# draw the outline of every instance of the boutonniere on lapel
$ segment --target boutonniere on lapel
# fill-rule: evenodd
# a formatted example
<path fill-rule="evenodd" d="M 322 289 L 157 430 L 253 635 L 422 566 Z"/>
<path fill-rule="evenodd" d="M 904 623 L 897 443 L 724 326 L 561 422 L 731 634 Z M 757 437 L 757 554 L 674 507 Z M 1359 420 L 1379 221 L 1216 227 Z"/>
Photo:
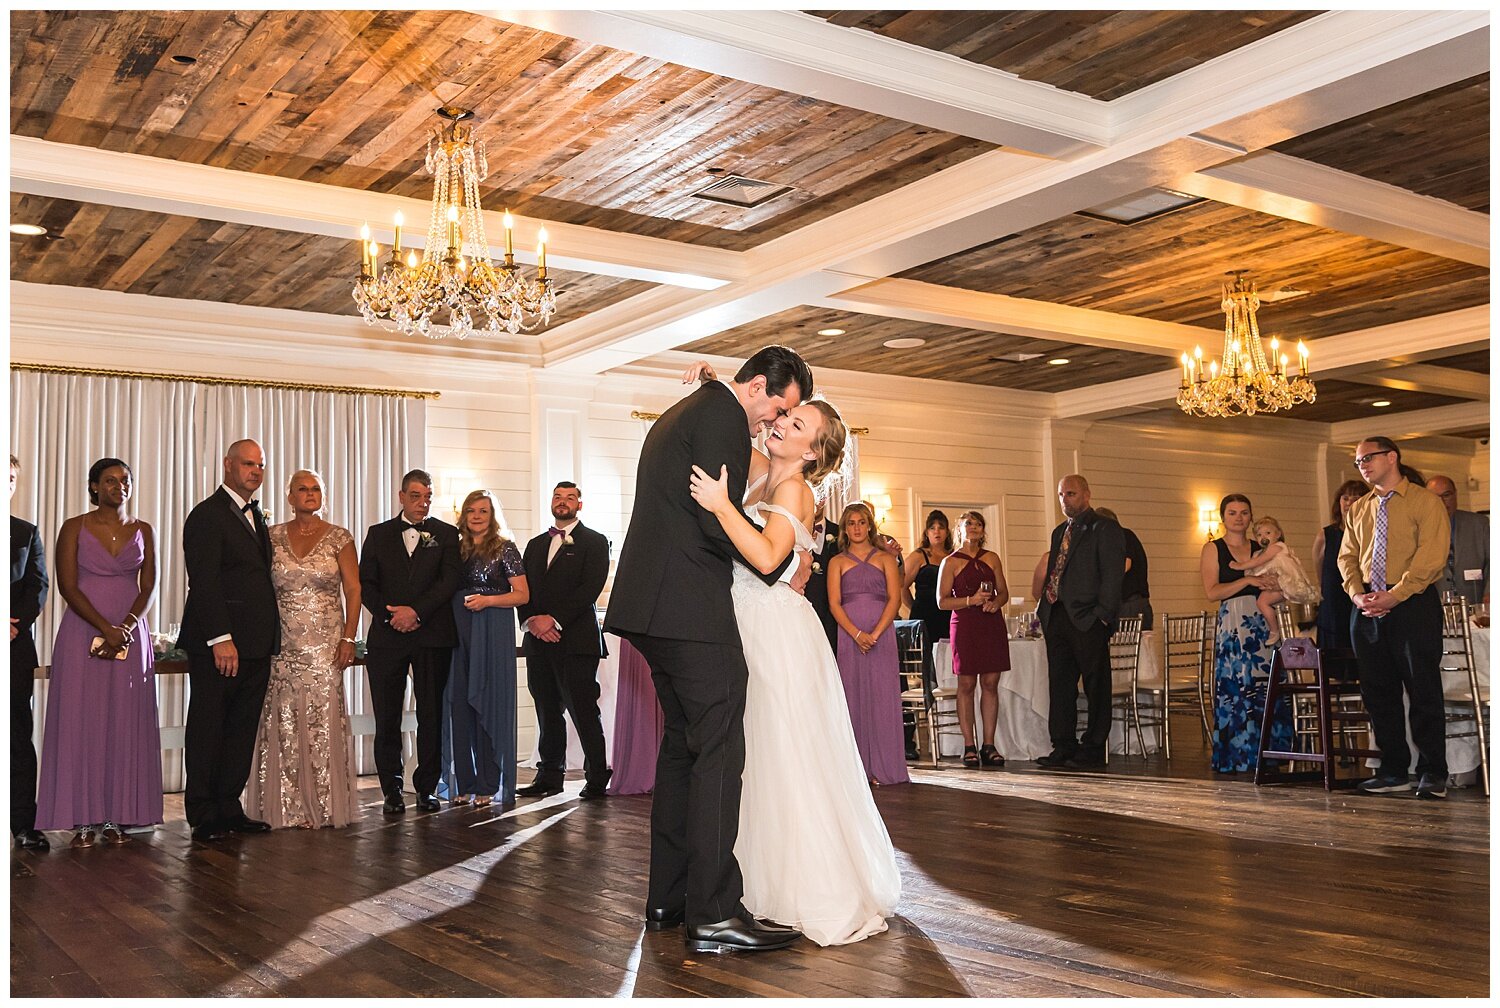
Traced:
<path fill-rule="evenodd" d="M 562 546 L 566 548 L 571 547 L 575 545 L 575 541 L 571 534 L 564 534 L 562 541 Z"/>
<path fill-rule="evenodd" d="M 416 548 L 423 549 L 435 548 L 438 544 L 434 536 L 429 532 L 425 530 L 418 530 L 419 539 Z"/>
<path fill-rule="evenodd" d="M 815 560 L 812 564 L 811 569 L 812 573 L 822 573 L 822 568 L 820 563 Z"/>

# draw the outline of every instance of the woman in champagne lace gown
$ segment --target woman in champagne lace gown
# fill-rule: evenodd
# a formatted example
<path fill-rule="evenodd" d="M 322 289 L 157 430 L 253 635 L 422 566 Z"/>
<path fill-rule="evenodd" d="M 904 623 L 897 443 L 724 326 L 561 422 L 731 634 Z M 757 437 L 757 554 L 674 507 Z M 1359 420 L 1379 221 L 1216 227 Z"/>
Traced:
<path fill-rule="evenodd" d="M 741 565 L 735 564 L 732 594 L 749 675 L 744 720 L 745 752 L 739 836 L 734 850 L 744 878 L 743 904 L 754 915 L 793 926 L 819 945 L 846 944 L 885 931 L 902 886 L 890 839 L 874 803 L 856 743 L 839 670 L 818 617 L 805 597 L 781 584 L 766 585 Z M 711 480 L 698 470 L 692 479 L 694 498 L 715 515 L 743 555 L 763 571 L 775 570 L 792 546 L 810 550 L 813 497 L 806 479 L 820 479 L 837 466 L 845 438 L 844 424 L 829 404 L 815 399 L 778 418 L 766 446 L 772 460 L 766 501 L 746 507 L 746 515 L 765 522 L 764 533 L 728 504 L 727 479 Z"/>
<path fill-rule="evenodd" d="M 272 570 L 282 629 L 280 653 L 273 661 L 247 794 L 246 815 L 269 822 L 273 828 L 343 826 L 360 818 L 352 739 L 343 692 L 344 670 L 353 663 L 361 599 L 355 547 L 351 533 L 318 517 L 324 503 L 320 476 L 303 469 L 292 476 L 288 499 L 294 515 L 293 521 L 271 527 Z"/>

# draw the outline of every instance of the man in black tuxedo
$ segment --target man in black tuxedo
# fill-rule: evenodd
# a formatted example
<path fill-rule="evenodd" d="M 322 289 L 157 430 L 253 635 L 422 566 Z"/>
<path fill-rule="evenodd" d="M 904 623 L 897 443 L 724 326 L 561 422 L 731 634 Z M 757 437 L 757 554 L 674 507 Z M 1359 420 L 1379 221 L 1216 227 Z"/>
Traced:
<path fill-rule="evenodd" d="M 585 785 L 579 797 L 590 800 L 603 798 L 610 776 L 599 706 L 598 663 L 605 653 L 595 605 L 608 576 L 610 544 L 605 536 L 585 526 L 576 518 L 582 506 L 580 490 L 575 483 L 564 481 L 555 486 L 550 507 L 554 525 L 528 542 L 523 558 L 531 600 L 517 610 L 525 629 L 522 645 L 527 662 L 527 684 L 535 705 L 539 726 L 538 773 L 530 786 L 517 790 L 519 796 L 544 797 L 560 793 L 566 768 L 565 709 L 579 736 L 585 759 Z"/>
<path fill-rule="evenodd" d="M 11 514 L 10 523 L 11 576 L 10 653 L 12 687 L 11 710 L 11 831 L 18 847 L 45 851 L 51 846 L 44 834 L 35 828 L 37 773 L 37 758 L 33 740 L 33 718 L 34 674 L 39 662 L 34 640 L 34 625 L 42 610 L 49 586 L 43 545 L 37 527 Z M 15 455 L 10 455 L 9 493 L 13 499 L 20 463 Z"/>
<path fill-rule="evenodd" d="M 223 460 L 224 484 L 189 513 L 182 534 L 189 587 L 177 646 L 187 652 L 191 691 L 185 734 L 185 812 L 195 840 L 212 841 L 233 833 L 266 832 L 270 825 L 246 817 L 239 799 L 247 783 L 273 655 L 279 653 L 281 634 L 275 591 L 271 577 L 271 547 L 265 517 L 255 496 L 264 479 L 264 454 L 256 441 L 246 439 L 231 444 Z"/>
<path fill-rule="evenodd" d="M 1036 762 L 1043 767 L 1095 768 L 1104 766 L 1111 719 L 1111 673 L 1108 642 L 1118 620 L 1126 548 L 1120 525 L 1092 510 L 1088 482 L 1076 473 L 1060 480 L 1057 493 L 1067 520 L 1052 531 L 1047 576 L 1038 606 L 1048 658 L 1050 696 L 1049 725 L 1053 751 Z M 1086 729 L 1080 742 L 1077 737 L 1077 683 L 1082 677 L 1088 712 Z"/>
<path fill-rule="evenodd" d="M 829 561 L 839 553 L 838 542 L 839 528 L 836 520 L 827 519 L 825 515 L 826 502 L 821 500 L 817 504 L 813 534 L 817 549 L 812 555 L 812 566 L 804 591 L 806 597 L 820 620 L 832 650 L 837 655 L 837 624 L 829 609 L 827 589 L 827 569 Z"/>
<path fill-rule="evenodd" d="M 412 778 L 420 811 L 438 811 L 439 805 L 435 793 L 442 769 L 442 699 L 448 677 L 451 652 L 458 640 L 451 602 L 461 579 L 458 530 L 455 526 L 428 516 L 432 499 L 431 476 L 416 468 L 403 476 L 399 498 L 401 514 L 369 528 L 360 557 L 361 602 L 371 615 L 366 661 L 375 721 L 374 758 L 385 800 L 384 811 L 395 814 L 404 813 L 401 723 L 409 668 L 416 702 L 418 764 Z"/>
<path fill-rule="evenodd" d="M 632 642 L 650 665 L 665 721 L 655 780 L 647 928 L 660 929 L 686 924 L 685 941 L 695 952 L 784 948 L 800 934 L 758 924 L 742 906 L 743 880 L 734 854 L 745 749 L 743 726 L 747 673 L 731 597 L 732 561 L 739 555 L 715 517 L 692 501 L 688 483 L 694 464 L 712 474 L 727 466 L 731 501 L 742 500 L 748 471 L 751 434 L 812 393 L 812 376 L 805 362 L 787 347 L 764 347 L 740 368 L 731 382 L 710 381 L 672 407 L 652 427 L 641 449 L 632 517 L 613 586 L 606 626 Z"/>

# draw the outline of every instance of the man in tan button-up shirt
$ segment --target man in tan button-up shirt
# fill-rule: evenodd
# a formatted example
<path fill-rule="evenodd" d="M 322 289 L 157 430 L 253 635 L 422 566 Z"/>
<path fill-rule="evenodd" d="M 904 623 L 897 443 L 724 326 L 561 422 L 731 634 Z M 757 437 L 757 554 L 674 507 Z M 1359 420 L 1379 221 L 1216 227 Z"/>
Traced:
<path fill-rule="evenodd" d="M 1416 797 L 1436 800 L 1446 796 L 1447 775 L 1443 695 L 1439 667 L 1443 645 L 1441 605 L 1435 585 L 1446 567 L 1450 529 L 1446 509 L 1437 495 L 1407 478 L 1400 461 L 1400 449 L 1389 438 L 1375 437 L 1363 441 L 1356 447 L 1354 463 L 1373 491 L 1350 507 L 1338 563 L 1344 586 L 1355 607 L 1350 633 L 1360 669 L 1361 691 L 1382 761 L 1376 776 L 1358 786 L 1362 792 L 1383 794 L 1410 791 L 1410 755 L 1403 712 L 1403 689 L 1409 699 L 1411 737 L 1418 750 Z"/>

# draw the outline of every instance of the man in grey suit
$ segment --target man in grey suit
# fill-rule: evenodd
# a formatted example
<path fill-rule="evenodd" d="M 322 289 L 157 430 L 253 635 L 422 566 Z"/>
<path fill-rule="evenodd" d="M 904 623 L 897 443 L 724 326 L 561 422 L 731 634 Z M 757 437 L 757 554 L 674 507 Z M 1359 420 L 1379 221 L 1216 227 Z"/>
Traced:
<path fill-rule="evenodd" d="M 1487 518 L 1477 513 L 1459 510 L 1456 486 L 1452 478 L 1438 474 L 1427 481 L 1426 487 L 1442 500 L 1450 521 L 1451 537 L 1447 564 L 1438 583 L 1439 591 L 1445 594 L 1449 592 L 1464 597 L 1472 606 L 1488 600 L 1489 531 Z"/>
<path fill-rule="evenodd" d="M 1053 751 L 1036 761 L 1040 767 L 1096 768 L 1104 766 L 1111 716 L 1111 674 L 1108 643 L 1117 621 L 1121 600 L 1126 544 L 1120 525 L 1092 509 L 1090 488 L 1083 476 L 1074 474 L 1060 480 L 1057 494 L 1067 520 L 1053 530 L 1048 558 L 1048 574 L 1038 607 L 1047 651 L 1050 699 L 1049 728 Z M 1088 709 L 1087 725 L 1081 741 L 1077 738 L 1077 684 L 1082 678 Z"/>

